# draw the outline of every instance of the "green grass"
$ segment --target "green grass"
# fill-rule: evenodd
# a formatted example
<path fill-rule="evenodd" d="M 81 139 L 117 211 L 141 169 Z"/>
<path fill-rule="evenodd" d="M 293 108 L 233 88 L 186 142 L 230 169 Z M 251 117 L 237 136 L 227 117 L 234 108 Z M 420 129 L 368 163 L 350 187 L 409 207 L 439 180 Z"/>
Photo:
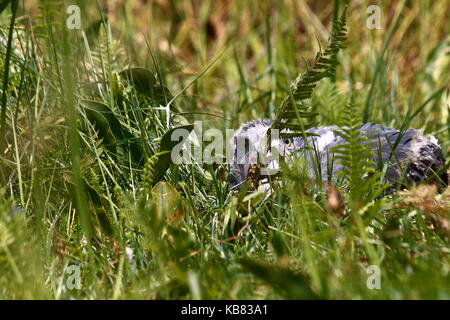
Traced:
<path fill-rule="evenodd" d="M 203 128 L 236 129 L 245 121 L 264 117 L 273 119 L 297 74 L 306 72 L 305 60 L 311 64 L 320 45 L 325 48 L 338 1 L 219 1 L 97 1 L 80 1 L 82 30 L 66 29 L 68 1 L 20 1 L 14 18 L 9 4 L 0 15 L 0 86 L 2 90 L 0 152 L 0 299 L 363 299 L 450 299 L 450 190 L 438 194 L 426 187 L 384 196 L 357 180 L 367 168 L 353 160 L 348 180 L 332 188 L 313 182 L 297 168 L 284 170 L 269 198 L 248 190 L 238 195 L 230 191 L 226 179 L 227 165 L 170 164 L 164 151 L 172 148 L 165 134 L 173 127 L 203 121 Z M 357 123 L 356 118 L 400 128 L 405 124 L 436 135 L 447 158 L 450 150 L 449 86 L 450 56 L 449 1 L 423 1 L 377 2 L 382 10 L 382 30 L 369 30 L 366 25 L 368 1 L 350 1 L 347 13 L 348 40 L 337 56 L 339 63 L 335 78 L 321 80 L 308 101 L 320 125 Z M 381 290 L 369 290 L 366 285 L 369 265 L 378 265 L 381 271 Z M 73 274 L 73 266 L 80 267 L 80 288 L 65 288 Z M 333 207 L 327 194 L 343 196 L 339 208 Z M 171 116 L 168 127 L 165 111 L 157 108 L 169 105 Z M 354 104 L 347 108 L 351 90 Z M 357 154 L 350 146 L 347 152 Z"/>

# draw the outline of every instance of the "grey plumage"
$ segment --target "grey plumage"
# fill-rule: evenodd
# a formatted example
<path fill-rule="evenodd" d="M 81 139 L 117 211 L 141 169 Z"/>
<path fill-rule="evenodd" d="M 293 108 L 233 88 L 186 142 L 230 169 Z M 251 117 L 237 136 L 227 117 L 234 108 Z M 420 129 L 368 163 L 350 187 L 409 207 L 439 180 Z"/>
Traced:
<path fill-rule="evenodd" d="M 425 180 L 443 186 L 448 186 L 448 177 L 445 167 L 445 160 L 441 149 L 436 139 L 432 136 L 425 137 L 420 130 L 409 129 L 404 132 L 377 124 L 367 123 L 359 128 L 360 134 L 368 138 L 361 143 L 368 144 L 372 151 L 372 161 L 382 166 L 387 164 L 386 181 L 395 186 L 404 181 L 408 185 L 416 184 Z M 345 143 L 344 139 L 336 134 L 337 126 L 311 128 L 307 132 L 318 135 L 308 137 L 306 144 L 304 138 L 298 137 L 286 143 L 285 138 L 277 141 L 272 141 L 272 145 L 278 148 L 282 156 L 289 156 L 302 157 L 306 159 L 309 174 L 316 179 L 319 174 L 322 181 L 332 180 L 336 178 L 338 173 L 344 168 L 334 160 L 333 147 Z M 230 186 L 239 190 L 247 179 L 249 166 L 257 163 L 257 151 L 262 139 L 271 125 L 271 120 L 255 120 L 242 125 L 233 137 L 231 144 L 234 157 L 230 167 Z M 244 140 L 245 151 L 238 152 L 238 139 Z M 313 148 L 315 152 L 307 151 L 306 145 Z M 315 169 L 319 167 L 320 173 Z M 277 166 L 276 162 L 273 166 Z"/>

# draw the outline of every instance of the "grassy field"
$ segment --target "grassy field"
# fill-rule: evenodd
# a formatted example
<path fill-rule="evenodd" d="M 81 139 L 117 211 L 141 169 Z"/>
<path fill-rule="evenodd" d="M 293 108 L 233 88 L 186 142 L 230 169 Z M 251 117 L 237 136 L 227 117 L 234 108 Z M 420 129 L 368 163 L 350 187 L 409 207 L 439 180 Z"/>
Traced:
<path fill-rule="evenodd" d="M 89 1 L 0 1 L 0 299 L 450 299 L 450 188 L 439 194 L 433 187 L 423 185 L 391 195 L 383 191 L 385 186 L 379 181 L 361 179 L 366 168 L 353 153 L 352 170 L 335 188 L 317 183 L 294 168 L 285 168 L 269 197 L 249 189 L 236 194 L 227 185 L 228 165 L 196 163 L 175 165 L 161 151 L 170 149 L 166 133 L 172 128 L 202 121 L 203 128 L 236 129 L 244 122 L 259 118 L 275 118 L 280 104 L 291 92 L 291 83 L 313 63 L 317 51 L 326 48 L 334 20 L 343 13 L 345 1 L 236 1 L 165 0 Z M 337 55 L 338 67 L 334 75 L 319 82 L 307 104 L 320 125 L 374 122 L 398 128 L 405 124 L 436 136 L 447 158 L 450 152 L 450 17 L 449 0 L 391 1 L 350 0 L 347 10 L 347 39 Z M 368 6 L 374 4 L 380 6 L 380 29 L 367 28 Z M 75 2 L 79 7 L 81 26 L 76 29 L 76 12 L 67 8 Z M 380 288 L 370 289 L 370 284 L 379 269 Z M 349 106 L 351 91 L 354 103 Z"/>

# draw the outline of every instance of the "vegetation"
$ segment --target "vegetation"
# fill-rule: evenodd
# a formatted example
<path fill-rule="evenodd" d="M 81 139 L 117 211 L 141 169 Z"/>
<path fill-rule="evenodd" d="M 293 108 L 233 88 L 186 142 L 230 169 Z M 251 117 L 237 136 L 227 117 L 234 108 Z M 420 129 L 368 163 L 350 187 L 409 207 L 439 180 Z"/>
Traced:
<path fill-rule="evenodd" d="M 71 1 L 0 0 L 0 133 L 0 299 L 431 299 L 450 299 L 450 188 L 439 194 L 434 187 L 424 185 L 390 195 L 379 178 L 383 174 L 371 171 L 353 129 L 367 120 L 398 128 L 411 126 L 436 136 L 447 158 L 450 151 L 450 56 L 449 1 L 421 1 L 375 2 L 381 9 L 381 29 L 366 28 L 368 1 L 284 1 L 171 1 L 79 1 L 81 29 L 68 29 L 67 20 L 75 13 L 67 10 Z M 169 152 L 176 143 L 169 140 L 174 127 L 192 131 L 194 121 L 202 121 L 203 128 L 237 129 L 241 123 L 258 118 L 276 119 L 275 126 L 301 132 L 312 124 L 348 126 L 339 133 L 348 141 L 340 151 L 340 161 L 349 164 L 338 185 L 321 185 L 301 172 L 302 162 L 283 170 L 283 175 L 271 183 L 277 187 L 270 196 L 246 188 L 237 195 L 227 187 L 227 164 L 171 164 Z M 381 289 L 369 289 L 367 283 L 372 264 L 380 268 Z"/>

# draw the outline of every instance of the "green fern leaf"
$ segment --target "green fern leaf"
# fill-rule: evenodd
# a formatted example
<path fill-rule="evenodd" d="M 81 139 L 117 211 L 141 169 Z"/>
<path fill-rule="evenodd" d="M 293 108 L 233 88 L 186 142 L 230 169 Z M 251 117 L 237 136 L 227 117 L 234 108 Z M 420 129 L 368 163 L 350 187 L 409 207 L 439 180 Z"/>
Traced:
<path fill-rule="evenodd" d="M 346 23 L 346 7 L 340 18 L 333 20 L 332 34 L 329 40 L 328 48 L 323 52 L 320 50 L 317 54 L 314 62 L 311 67 L 307 66 L 307 70 L 303 75 L 299 75 L 291 86 L 291 94 L 284 99 L 277 110 L 276 118 L 272 125 L 271 129 L 280 129 L 278 130 L 288 129 L 290 123 L 297 119 L 309 119 L 315 115 L 310 108 L 306 108 L 302 102 L 304 100 L 310 99 L 313 91 L 317 85 L 318 82 L 324 78 L 334 76 L 338 64 L 336 56 L 339 50 L 343 47 L 342 43 L 346 40 L 347 36 Z M 304 131 L 313 126 L 316 123 L 310 122 L 302 125 L 303 130 L 296 132 L 297 136 L 302 136 Z M 270 129 L 267 133 L 270 134 Z"/>

